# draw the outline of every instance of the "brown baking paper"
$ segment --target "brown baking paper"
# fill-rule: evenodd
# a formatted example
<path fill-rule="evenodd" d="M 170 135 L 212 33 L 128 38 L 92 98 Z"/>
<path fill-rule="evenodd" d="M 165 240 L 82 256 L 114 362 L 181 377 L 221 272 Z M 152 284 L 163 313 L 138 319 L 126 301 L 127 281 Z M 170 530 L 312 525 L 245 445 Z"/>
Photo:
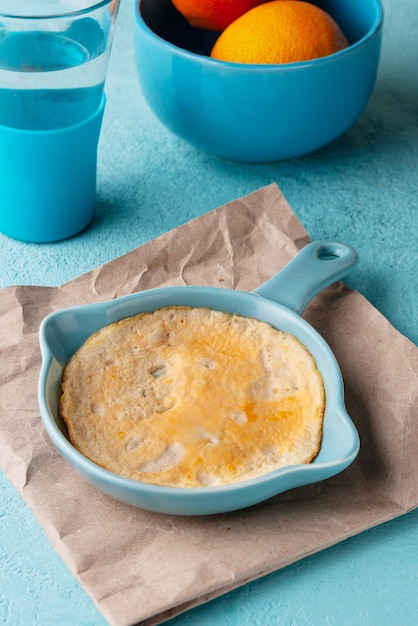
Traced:
<path fill-rule="evenodd" d="M 188 284 L 204 284 L 252 291 L 279 270 L 310 240 L 275 184 L 268 186 L 250 195 L 208 213 L 75 280 L 56 288 L 28 287 L 5 288 L 0 293 L 0 454 L 2 469 L 23 496 L 58 552 L 110 625 L 157 624 L 181 612 L 383 522 L 400 515 L 418 506 L 418 468 L 416 457 L 418 430 L 416 373 L 418 369 L 418 349 L 390 325 L 358 292 L 350 291 L 340 281 L 317 296 L 306 311 L 306 318 L 327 340 L 340 363 L 346 387 L 346 405 L 361 437 L 361 450 L 355 462 L 343 473 L 324 482 L 286 492 L 261 504 L 238 512 L 204 517 L 179 517 L 151 513 L 122 504 L 100 493 L 78 476 L 55 451 L 42 426 L 37 403 L 37 383 L 40 365 L 38 330 L 42 318 L 53 310 L 76 304 L 108 299 L 156 286 Z"/>

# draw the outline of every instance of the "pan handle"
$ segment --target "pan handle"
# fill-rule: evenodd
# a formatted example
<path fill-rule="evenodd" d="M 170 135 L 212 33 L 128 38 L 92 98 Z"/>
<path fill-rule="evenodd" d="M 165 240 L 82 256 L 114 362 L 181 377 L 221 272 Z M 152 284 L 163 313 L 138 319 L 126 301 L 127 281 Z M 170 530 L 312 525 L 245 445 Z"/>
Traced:
<path fill-rule="evenodd" d="M 356 264 L 358 260 L 358 254 L 351 246 L 337 241 L 329 240 L 311 242 L 299 252 L 283 269 L 266 282 L 254 290 L 255 294 L 261 295 L 283 305 L 299 314 L 303 312 L 308 303 L 321 291 L 348 273 Z"/>

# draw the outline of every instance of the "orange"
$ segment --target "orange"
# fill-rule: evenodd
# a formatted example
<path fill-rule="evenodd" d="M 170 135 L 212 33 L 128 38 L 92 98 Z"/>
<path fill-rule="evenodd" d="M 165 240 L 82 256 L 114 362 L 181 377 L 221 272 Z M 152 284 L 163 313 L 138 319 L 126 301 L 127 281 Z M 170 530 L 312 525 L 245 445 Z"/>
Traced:
<path fill-rule="evenodd" d="M 222 31 L 231 23 L 247 11 L 266 1 L 267 0 L 172 0 L 173 4 L 176 8 L 188 21 L 193 26 L 204 29 L 218 31 Z"/>
<path fill-rule="evenodd" d="M 215 43 L 210 56 L 218 60 L 241 63 L 260 64 L 283 64 L 309 60 L 330 55 L 348 46 L 347 39 L 337 24 L 329 14 L 311 3 L 300 0 L 273 0 L 250 10 L 236 20 L 223 31 Z"/>

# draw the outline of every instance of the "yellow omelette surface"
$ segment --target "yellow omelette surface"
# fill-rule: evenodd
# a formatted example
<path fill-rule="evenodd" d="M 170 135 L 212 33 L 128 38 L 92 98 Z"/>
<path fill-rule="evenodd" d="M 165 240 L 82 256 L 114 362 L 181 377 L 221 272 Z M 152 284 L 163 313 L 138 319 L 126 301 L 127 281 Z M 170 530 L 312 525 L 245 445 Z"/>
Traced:
<path fill-rule="evenodd" d="M 60 412 L 67 425 L 71 441 L 88 458 L 105 468 L 126 477 L 153 484 L 182 487 L 197 487 L 226 484 L 251 478 L 285 465 L 311 462 L 320 449 L 325 398 L 322 378 L 310 353 L 292 335 L 275 330 L 268 324 L 252 319 L 204 308 L 168 307 L 149 313 L 142 313 L 107 326 L 89 338 L 73 357 L 64 371 Z"/>

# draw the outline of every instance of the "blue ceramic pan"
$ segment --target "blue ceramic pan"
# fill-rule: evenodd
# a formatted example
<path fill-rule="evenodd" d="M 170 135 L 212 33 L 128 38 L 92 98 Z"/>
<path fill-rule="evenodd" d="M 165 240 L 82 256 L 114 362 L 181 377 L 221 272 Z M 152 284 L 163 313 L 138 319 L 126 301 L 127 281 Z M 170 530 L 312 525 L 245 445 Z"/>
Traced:
<path fill-rule="evenodd" d="M 350 246 L 334 241 L 322 241 L 309 244 L 282 270 L 252 293 L 200 286 L 189 286 L 155 289 L 137 293 L 107 302 L 83 305 L 54 312 L 44 319 L 40 328 L 40 341 L 42 360 L 39 384 L 39 403 L 42 420 L 50 438 L 61 455 L 81 476 L 98 489 L 116 499 L 144 509 L 167 514 L 198 515 L 221 513 L 254 505 L 289 489 L 327 479 L 339 473 L 349 466 L 358 454 L 359 446 L 358 434 L 345 408 L 342 376 L 334 355 L 325 341 L 300 315 L 310 300 L 320 291 L 345 275 L 357 263 L 357 254 Z M 121 477 L 101 468 L 78 452 L 69 442 L 66 428 L 58 413 L 58 406 L 63 368 L 73 354 L 90 335 L 105 325 L 140 312 L 153 310 L 170 305 L 202 306 L 255 318 L 270 323 L 273 327 L 294 334 L 312 353 L 324 380 L 326 399 L 322 445 L 319 454 L 312 463 L 281 468 L 250 480 L 223 486 L 196 488 L 175 488 L 150 485 Z"/>

